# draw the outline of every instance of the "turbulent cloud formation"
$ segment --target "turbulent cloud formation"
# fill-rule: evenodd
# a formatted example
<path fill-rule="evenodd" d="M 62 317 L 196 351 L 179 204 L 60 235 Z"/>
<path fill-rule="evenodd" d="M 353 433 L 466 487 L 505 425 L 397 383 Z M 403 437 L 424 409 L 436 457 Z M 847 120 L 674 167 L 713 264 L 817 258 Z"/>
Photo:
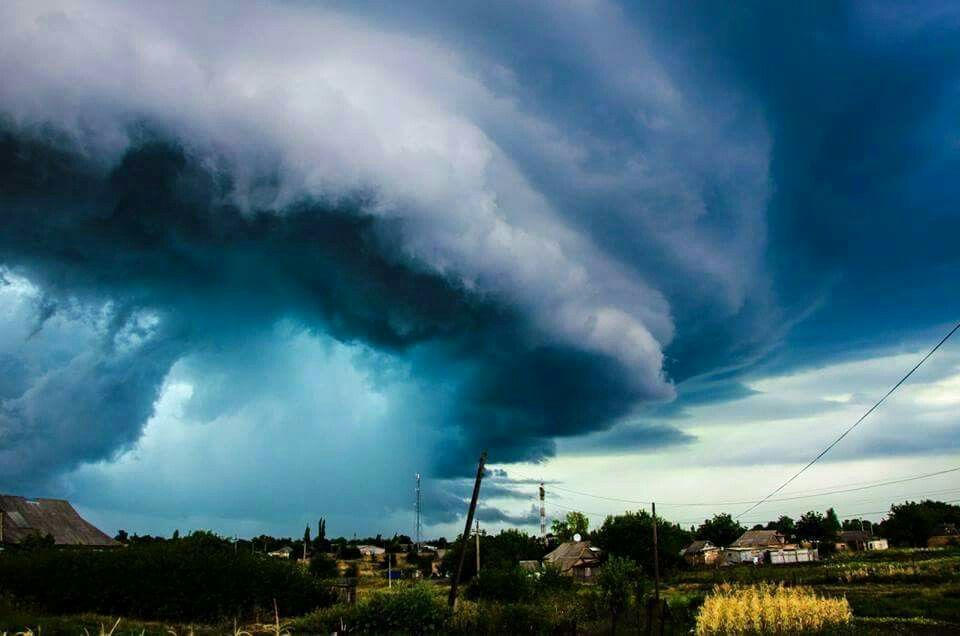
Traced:
<path fill-rule="evenodd" d="M 174 438 L 209 450 L 204 425 L 228 437 L 288 434 L 334 460 L 323 475 L 348 475 L 354 495 L 371 495 L 362 472 L 390 481 L 417 471 L 448 478 L 429 501 L 435 520 L 450 521 L 464 502 L 461 482 L 484 447 L 495 462 L 542 461 L 557 451 L 591 454 L 691 446 L 697 433 L 677 428 L 697 405 L 749 398 L 760 374 L 815 365 L 882 339 L 912 336 L 947 319 L 960 305 L 944 296 L 960 267 L 951 239 L 955 232 L 957 38 L 950 20 L 916 13 L 905 21 L 897 7 L 745 7 L 736 11 L 655 2 L 641 9 L 605 2 L 529 4 L 522 13 L 507 3 L 184 3 L 58 2 L 9 2 L 0 7 L 0 297 L 7 312 L 0 334 L 0 478 L 3 488 L 49 490 L 64 482 L 107 493 L 147 446 L 173 464 Z M 304 509 L 301 481 L 312 469 L 306 456 L 274 479 L 291 497 L 268 505 Z M 239 485 L 232 496 L 214 487 L 222 516 L 246 515 Z M 384 513 L 374 503 L 350 510 L 322 503 L 349 524 Z M 527 519 L 489 506 L 480 516 L 504 523 Z M 341 461 L 378 441 L 372 464 Z M 237 456 L 267 461 L 253 441 L 235 448 Z M 408 496 L 380 494 L 383 507 L 403 511 Z M 204 506 L 204 496 L 184 489 L 182 507 Z M 125 499 L 115 491 L 90 503 L 105 509 Z M 179 508 L 155 501 L 151 508 L 171 519 Z M 492 483 L 492 495 L 516 501 L 509 487 Z"/>

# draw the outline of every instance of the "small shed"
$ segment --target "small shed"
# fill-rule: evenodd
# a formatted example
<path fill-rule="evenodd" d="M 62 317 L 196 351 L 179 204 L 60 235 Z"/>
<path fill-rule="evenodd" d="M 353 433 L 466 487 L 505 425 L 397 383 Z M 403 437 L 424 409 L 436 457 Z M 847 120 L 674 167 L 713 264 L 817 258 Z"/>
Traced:
<path fill-rule="evenodd" d="M 18 544 L 30 535 L 51 536 L 56 546 L 68 546 L 102 548 L 120 547 L 119 543 L 81 517 L 68 501 L 59 499 L 29 499 L 24 497 L 11 495 L 0 495 L 0 546 L 7 544 Z"/>
<path fill-rule="evenodd" d="M 855 530 L 849 531 L 840 531 L 840 543 L 850 550 L 884 550 L 888 548 L 888 544 L 886 539 L 872 536 L 870 532 Z"/>
<path fill-rule="evenodd" d="M 569 576 L 579 580 L 591 580 L 597 569 L 603 562 L 603 551 L 591 545 L 589 541 L 568 541 L 561 544 L 544 557 L 544 563 L 558 567 L 562 575 Z"/>
<path fill-rule="evenodd" d="M 696 540 L 682 550 L 679 555 L 691 566 L 700 566 L 713 565 L 719 561 L 721 554 L 721 549 L 708 540 Z"/>
<path fill-rule="evenodd" d="M 927 547 L 943 547 L 951 545 L 960 545 L 960 532 L 954 523 L 941 523 L 934 527 L 927 542 Z"/>

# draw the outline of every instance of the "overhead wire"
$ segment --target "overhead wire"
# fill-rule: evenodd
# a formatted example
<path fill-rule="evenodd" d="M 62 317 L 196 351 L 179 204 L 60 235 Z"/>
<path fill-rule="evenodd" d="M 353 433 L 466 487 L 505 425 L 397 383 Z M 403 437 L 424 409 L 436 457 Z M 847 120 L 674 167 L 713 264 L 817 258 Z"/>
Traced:
<path fill-rule="evenodd" d="M 892 387 L 857 420 L 803 467 L 761 500 L 738 514 L 736 518 L 739 518 L 755 509 L 770 499 L 799 477 L 831 450 L 860 424 L 891 395 L 902 385 L 960 328 L 960 321 Z"/>

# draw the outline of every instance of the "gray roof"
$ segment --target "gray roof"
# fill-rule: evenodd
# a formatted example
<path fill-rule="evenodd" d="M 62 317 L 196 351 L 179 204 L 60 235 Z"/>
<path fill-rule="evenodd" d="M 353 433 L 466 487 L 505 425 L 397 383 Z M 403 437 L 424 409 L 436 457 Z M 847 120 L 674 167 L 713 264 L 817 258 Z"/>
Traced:
<path fill-rule="evenodd" d="M 51 499 L 27 499 L 23 497 L 10 495 L 0 495 L 0 513 L 3 517 L 3 543 L 18 543 L 31 534 L 51 535 L 56 545 L 69 545 L 107 547 L 119 546 L 117 542 L 82 518 L 67 500 Z"/>
<path fill-rule="evenodd" d="M 575 567 L 598 566 L 602 558 L 602 552 L 597 548 L 593 548 L 589 541 L 569 541 L 561 544 L 544 557 L 544 561 L 560 567 L 561 572 L 567 572 Z"/>
<path fill-rule="evenodd" d="M 692 555 L 706 550 L 717 549 L 709 540 L 696 540 L 681 551 L 681 555 Z"/>
<path fill-rule="evenodd" d="M 751 530 L 743 533 L 730 547 L 756 548 L 771 547 L 778 547 L 785 544 L 785 540 L 784 536 L 775 530 Z"/>

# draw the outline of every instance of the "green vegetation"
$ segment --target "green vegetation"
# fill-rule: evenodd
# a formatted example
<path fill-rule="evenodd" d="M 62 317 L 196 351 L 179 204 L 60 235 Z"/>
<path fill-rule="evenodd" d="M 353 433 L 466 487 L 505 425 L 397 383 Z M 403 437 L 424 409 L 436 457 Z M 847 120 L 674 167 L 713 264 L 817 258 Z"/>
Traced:
<path fill-rule="evenodd" d="M 254 619 L 259 612 L 272 613 L 273 599 L 282 599 L 284 611 L 289 614 L 302 613 L 332 603 L 333 596 L 320 581 L 294 563 L 238 551 L 227 541 L 209 533 L 197 532 L 184 539 L 140 545 L 108 551 L 41 550 L 6 552 L 0 558 L 0 579 L 3 583 L 3 592 L 19 603 L 42 612 L 62 614 L 89 612 L 143 619 L 182 621 L 214 621 L 237 618 Z"/>
<path fill-rule="evenodd" d="M 467 576 L 456 612 L 448 610 L 446 581 L 402 582 L 388 589 L 383 573 L 384 557 L 336 562 L 331 556 L 312 551 L 309 565 L 269 558 L 205 532 L 177 540 L 129 538 L 127 548 L 103 552 L 54 551 L 41 545 L 0 554 L 0 632 L 16 633 L 28 628 L 45 634 L 98 632 L 101 622 L 109 628 L 119 615 L 124 618 L 114 636 L 130 634 L 210 634 L 236 633 L 231 623 L 238 618 L 242 631 L 252 634 L 275 633 L 274 598 L 284 619 L 280 624 L 292 634 L 343 632 L 363 633 L 542 634 L 638 633 L 648 628 L 652 584 L 646 560 L 652 558 L 652 517 L 644 512 L 609 517 L 590 539 L 608 552 L 608 560 L 589 585 L 578 584 L 551 568 L 531 572 L 517 567 L 520 560 L 541 560 L 547 550 L 538 539 L 514 530 L 480 537 L 484 569 L 475 577 L 475 540 L 455 542 L 444 560 L 451 562 L 466 548 Z M 715 588 L 747 590 L 748 601 L 727 598 L 724 603 L 750 608 L 765 626 L 774 607 L 804 604 L 786 597 L 805 587 L 827 617 L 829 605 L 839 617 L 844 602 L 852 612 L 852 620 L 835 624 L 832 631 L 847 634 L 960 633 L 960 549 L 894 549 L 876 552 L 847 552 L 820 562 L 780 566 L 691 569 L 673 557 L 691 534 L 658 518 L 663 578 L 660 595 L 670 604 L 663 631 L 676 635 L 694 630 L 707 598 Z M 356 604 L 335 603 L 330 581 L 345 570 L 360 581 Z M 402 552 L 392 555 L 397 568 L 408 570 L 429 565 L 429 559 Z M 732 534 L 732 521 L 719 516 L 705 522 L 707 532 Z M 351 545 L 334 539 L 329 548 L 345 552 Z M 828 519 L 829 515 L 806 515 L 806 522 Z M 725 610 L 715 609 L 716 625 L 722 624 Z M 405 542 L 386 540 L 382 543 L 399 547 Z"/>

